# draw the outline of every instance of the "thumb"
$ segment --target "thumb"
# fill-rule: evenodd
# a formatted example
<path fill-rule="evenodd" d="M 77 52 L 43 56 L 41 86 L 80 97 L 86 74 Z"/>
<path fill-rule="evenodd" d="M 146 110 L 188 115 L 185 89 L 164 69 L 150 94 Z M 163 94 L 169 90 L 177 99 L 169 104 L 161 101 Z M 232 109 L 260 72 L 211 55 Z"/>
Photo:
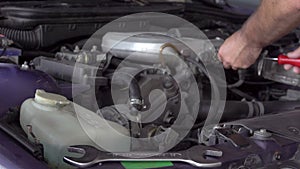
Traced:
<path fill-rule="evenodd" d="M 300 56 L 300 47 L 298 48 L 297 49 L 293 51 L 288 53 L 287 56 L 291 58 L 299 58 Z"/>

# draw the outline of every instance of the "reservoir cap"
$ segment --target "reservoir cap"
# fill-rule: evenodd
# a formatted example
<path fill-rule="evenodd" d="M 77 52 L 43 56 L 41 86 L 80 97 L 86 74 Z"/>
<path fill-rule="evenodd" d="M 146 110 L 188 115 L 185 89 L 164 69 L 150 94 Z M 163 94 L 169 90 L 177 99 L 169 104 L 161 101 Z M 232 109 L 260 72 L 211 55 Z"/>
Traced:
<path fill-rule="evenodd" d="M 34 100 L 38 103 L 40 104 L 52 106 L 63 106 L 69 104 L 70 102 L 67 98 L 61 95 L 56 94 L 52 93 L 45 92 L 44 90 L 37 89 L 36 91 Z"/>

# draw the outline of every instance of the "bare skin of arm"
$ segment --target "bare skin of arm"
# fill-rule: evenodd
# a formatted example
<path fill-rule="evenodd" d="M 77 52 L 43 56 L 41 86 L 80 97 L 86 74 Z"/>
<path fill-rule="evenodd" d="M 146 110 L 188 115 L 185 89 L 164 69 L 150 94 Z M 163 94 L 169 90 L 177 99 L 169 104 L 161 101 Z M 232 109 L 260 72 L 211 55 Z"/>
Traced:
<path fill-rule="evenodd" d="M 241 29 L 228 38 L 221 47 L 219 51 L 219 59 L 222 61 L 225 68 L 229 68 L 232 67 L 233 69 L 242 68 L 247 68 L 253 64 L 259 56 L 262 50 L 262 48 L 268 45 L 277 40 L 291 31 L 297 27 L 300 23 L 300 0 L 262 0 L 261 4 L 257 10 L 244 24 Z"/>

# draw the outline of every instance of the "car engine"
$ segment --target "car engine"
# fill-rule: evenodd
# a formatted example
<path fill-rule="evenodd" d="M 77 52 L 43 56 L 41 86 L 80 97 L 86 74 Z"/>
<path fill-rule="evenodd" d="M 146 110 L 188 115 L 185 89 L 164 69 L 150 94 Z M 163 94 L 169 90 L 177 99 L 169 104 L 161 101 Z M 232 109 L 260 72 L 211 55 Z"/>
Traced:
<path fill-rule="evenodd" d="M 25 1 L 1 2 L 0 37 L 0 86 L 1 90 L 0 101 L 0 143 L 1 153 L 0 168 L 85 168 L 126 168 L 125 164 L 115 162 L 157 162 L 172 161 L 172 165 L 165 168 L 268 169 L 274 168 L 285 169 L 300 169 L 300 116 L 299 111 L 300 95 L 300 75 L 284 70 L 282 65 L 264 58 L 273 58 L 293 50 L 300 46 L 300 31 L 297 29 L 263 50 L 258 61 L 248 69 L 233 70 L 224 69 L 217 56 L 217 52 L 226 38 L 239 29 L 258 4 L 236 0 L 220 1 L 162 1 L 158 0 L 140 1 L 94 1 Z"/>

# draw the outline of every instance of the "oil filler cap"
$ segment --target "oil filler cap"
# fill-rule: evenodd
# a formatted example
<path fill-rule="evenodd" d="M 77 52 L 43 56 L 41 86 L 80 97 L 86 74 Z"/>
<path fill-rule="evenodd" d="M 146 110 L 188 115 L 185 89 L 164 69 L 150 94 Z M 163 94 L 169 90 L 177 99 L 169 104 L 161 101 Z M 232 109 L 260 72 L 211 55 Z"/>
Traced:
<path fill-rule="evenodd" d="M 61 95 L 56 94 L 52 93 L 45 92 L 44 90 L 37 89 L 35 95 L 35 99 L 34 97 L 35 102 L 36 102 L 43 105 L 56 106 L 63 106 L 69 104 L 70 102 L 67 98 Z"/>

